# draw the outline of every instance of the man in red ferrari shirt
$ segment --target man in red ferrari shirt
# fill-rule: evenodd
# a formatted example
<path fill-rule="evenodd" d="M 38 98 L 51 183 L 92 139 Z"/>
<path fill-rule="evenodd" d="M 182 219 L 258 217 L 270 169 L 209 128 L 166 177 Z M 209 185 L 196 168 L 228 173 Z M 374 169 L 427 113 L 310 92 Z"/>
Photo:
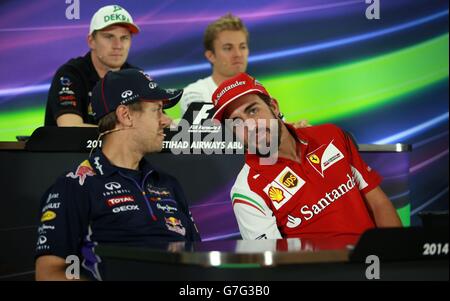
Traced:
<path fill-rule="evenodd" d="M 296 237 L 308 240 L 325 240 L 332 239 L 352 244 L 365 230 L 375 227 L 402 227 L 401 222 L 391 202 L 379 186 L 383 179 L 363 161 L 351 139 L 337 126 L 330 124 L 300 128 L 295 128 L 279 119 L 279 108 L 277 103 L 260 83 L 244 72 L 220 84 L 214 93 L 212 100 L 215 106 L 216 112 L 213 118 L 223 122 L 228 119 L 233 121 L 233 129 L 246 148 L 246 163 L 239 174 L 231 191 L 231 199 L 241 234 L 244 239 L 270 239 Z M 265 164 L 260 150 L 267 146 L 266 141 L 278 142 L 275 152 L 267 154 L 265 159 L 272 159 L 272 164 Z M 268 126 L 271 121 L 276 127 Z M 251 154 L 250 149 L 256 150 Z"/>

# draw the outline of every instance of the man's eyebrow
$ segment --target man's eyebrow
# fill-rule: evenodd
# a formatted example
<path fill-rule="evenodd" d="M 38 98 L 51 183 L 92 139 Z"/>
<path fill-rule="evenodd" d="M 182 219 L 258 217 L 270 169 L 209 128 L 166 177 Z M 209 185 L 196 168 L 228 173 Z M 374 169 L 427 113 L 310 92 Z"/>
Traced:
<path fill-rule="evenodd" d="M 257 102 L 252 102 L 254 103 L 250 103 L 245 109 L 244 112 L 248 114 L 248 113 L 253 107 L 257 105 Z"/>
<path fill-rule="evenodd" d="M 248 114 L 251 109 L 258 104 L 256 103 L 258 102 L 252 102 L 254 103 L 250 103 L 244 110 L 244 113 Z M 234 121 L 237 119 L 242 119 L 238 117 L 235 117 L 231 119 Z"/>
<path fill-rule="evenodd" d="M 106 37 L 109 36 L 113 36 L 113 34 L 108 32 L 101 32 L 101 35 Z"/>

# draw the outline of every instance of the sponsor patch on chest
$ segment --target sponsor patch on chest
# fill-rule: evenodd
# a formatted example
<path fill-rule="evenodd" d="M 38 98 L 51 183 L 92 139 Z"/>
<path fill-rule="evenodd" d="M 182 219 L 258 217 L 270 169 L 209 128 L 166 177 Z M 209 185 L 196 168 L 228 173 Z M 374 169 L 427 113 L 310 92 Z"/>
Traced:
<path fill-rule="evenodd" d="M 289 167 L 285 167 L 276 177 L 273 181 L 266 186 L 263 190 L 271 200 L 273 205 L 277 210 L 289 201 L 295 193 L 297 193 L 300 189 L 306 182 L 300 177 Z"/>
<path fill-rule="evenodd" d="M 126 195 L 124 196 L 120 196 L 108 199 L 107 202 L 106 202 L 109 207 L 113 207 L 113 206 L 125 203 L 133 202 L 135 201 L 133 196 L 131 195 Z"/>
<path fill-rule="evenodd" d="M 333 144 L 332 140 L 328 145 L 324 144 L 312 152 L 311 152 L 306 155 L 308 163 L 324 178 L 324 171 L 332 166 L 344 158 L 343 153 Z"/>

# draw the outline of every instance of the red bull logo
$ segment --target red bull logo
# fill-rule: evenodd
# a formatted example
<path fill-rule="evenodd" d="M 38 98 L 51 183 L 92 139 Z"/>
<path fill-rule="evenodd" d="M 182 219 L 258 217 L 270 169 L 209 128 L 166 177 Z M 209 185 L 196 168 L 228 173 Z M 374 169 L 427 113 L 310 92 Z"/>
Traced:
<path fill-rule="evenodd" d="M 181 235 L 185 236 L 186 232 L 186 230 L 181 223 L 182 222 L 178 219 L 174 217 L 168 217 L 170 218 L 165 218 L 166 225 L 169 230 L 172 231 L 173 231 Z"/>
<path fill-rule="evenodd" d="M 165 218 L 165 222 L 168 224 L 169 224 L 174 227 L 178 226 L 182 226 L 182 225 L 180 220 L 175 218 L 176 217 L 168 217 L 170 218 Z"/>
<path fill-rule="evenodd" d="M 66 177 L 70 177 L 71 178 L 76 179 L 78 178 L 80 186 L 83 186 L 85 180 L 87 176 L 94 176 L 95 174 L 94 170 L 91 166 L 88 160 L 85 160 L 78 166 L 76 171 L 74 172 L 76 173 L 71 172 L 66 175 Z"/>

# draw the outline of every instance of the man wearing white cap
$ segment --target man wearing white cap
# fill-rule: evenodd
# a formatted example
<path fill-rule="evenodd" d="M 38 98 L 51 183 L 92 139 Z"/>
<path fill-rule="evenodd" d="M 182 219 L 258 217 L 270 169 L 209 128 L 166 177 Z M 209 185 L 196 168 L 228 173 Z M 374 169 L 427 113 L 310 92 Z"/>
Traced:
<path fill-rule="evenodd" d="M 137 68 L 127 63 L 128 54 L 130 49 L 132 35 L 138 33 L 139 29 L 128 12 L 123 8 L 117 5 L 110 5 L 101 8 L 92 16 L 87 40 L 90 50 L 85 56 L 72 59 L 59 68 L 53 78 L 48 96 L 45 119 L 45 125 L 50 126 L 54 125 L 61 126 L 94 126 L 98 123 L 93 118 L 91 102 L 92 90 L 96 83 L 109 71 L 116 71 L 122 69 Z"/>

